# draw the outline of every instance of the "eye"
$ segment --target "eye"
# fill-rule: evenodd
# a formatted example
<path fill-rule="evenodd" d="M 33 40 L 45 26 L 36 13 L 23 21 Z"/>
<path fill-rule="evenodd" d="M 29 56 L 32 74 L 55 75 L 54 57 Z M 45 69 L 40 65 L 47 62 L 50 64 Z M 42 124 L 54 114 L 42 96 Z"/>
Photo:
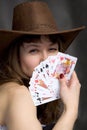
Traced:
<path fill-rule="evenodd" d="M 49 51 L 57 51 L 59 50 L 55 47 L 51 47 L 53 48 L 49 48 Z"/>
<path fill-rule="evenodd" d="M 28 51 L 30 52 L 28 53 L 34 54 L 39 52 L 39 50 L 37 49 L 32 49 Z"/>

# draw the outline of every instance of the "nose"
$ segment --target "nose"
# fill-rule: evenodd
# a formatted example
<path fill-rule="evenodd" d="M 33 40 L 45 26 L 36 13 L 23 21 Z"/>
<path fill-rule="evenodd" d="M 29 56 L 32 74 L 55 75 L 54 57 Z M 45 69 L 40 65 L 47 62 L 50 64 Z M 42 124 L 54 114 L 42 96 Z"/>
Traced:
<path fill-rule="evenodd" d="M 43 51 L 41 55 L 41 59 L 42 61 L 48 58 L 49 55 L 47 51 Z"/>

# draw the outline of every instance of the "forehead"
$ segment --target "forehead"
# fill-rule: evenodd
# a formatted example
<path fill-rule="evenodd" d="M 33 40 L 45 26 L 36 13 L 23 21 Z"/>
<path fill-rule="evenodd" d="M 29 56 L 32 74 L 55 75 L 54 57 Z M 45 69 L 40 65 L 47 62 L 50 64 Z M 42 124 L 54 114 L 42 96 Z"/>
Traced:
<path fill-rule="evenodd" d="M 45 42 L 45 40 L 43 41 L 39 40 L 35 42 L 23 42 L 23 46 L 24 48 L 33 47 L 38 47 L 43 46 L 41 47 L 46 46 L 50 46 L 57 45 L 58 47 L 58 44 L 57 43 L 53 43 L 50 41 L 46 40 Z"/>
<path fill-rule="evenodd" d="M 44 44 L 52 45 L 57 44 L 59 45 L 59 40 L 58 36 L 52 35 L 32 35 L 26 36 L 26 34 L 23 38 L 22 36 L 22 40 L 20 41 L 22 41 L 22 45 L 26 47 L 31 46 L 38 46 Z"/>

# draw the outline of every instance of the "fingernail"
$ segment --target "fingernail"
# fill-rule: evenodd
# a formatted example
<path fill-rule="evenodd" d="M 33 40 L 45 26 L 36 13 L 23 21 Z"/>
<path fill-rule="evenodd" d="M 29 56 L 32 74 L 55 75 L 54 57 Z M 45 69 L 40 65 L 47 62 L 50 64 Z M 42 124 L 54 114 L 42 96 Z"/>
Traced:
<path fill-rule="evenodd" d="M 64 76 L 65 75 L 61 73 L 60 76 L 60 78 L 61 80 Z"/>

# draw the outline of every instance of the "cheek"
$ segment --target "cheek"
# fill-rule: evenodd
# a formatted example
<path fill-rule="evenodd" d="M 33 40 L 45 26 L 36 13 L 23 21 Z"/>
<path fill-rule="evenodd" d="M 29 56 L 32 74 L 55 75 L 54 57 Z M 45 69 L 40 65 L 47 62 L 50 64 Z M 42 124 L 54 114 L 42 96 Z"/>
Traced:
<path fill-rule="evenodd" d="M 39 63 L 39 62 L 38 58 L 32 57 L 22 57 L 21 60 L 21 66 L 23 71 L 27 76 L 31 76 L 34 69 Z"/>

